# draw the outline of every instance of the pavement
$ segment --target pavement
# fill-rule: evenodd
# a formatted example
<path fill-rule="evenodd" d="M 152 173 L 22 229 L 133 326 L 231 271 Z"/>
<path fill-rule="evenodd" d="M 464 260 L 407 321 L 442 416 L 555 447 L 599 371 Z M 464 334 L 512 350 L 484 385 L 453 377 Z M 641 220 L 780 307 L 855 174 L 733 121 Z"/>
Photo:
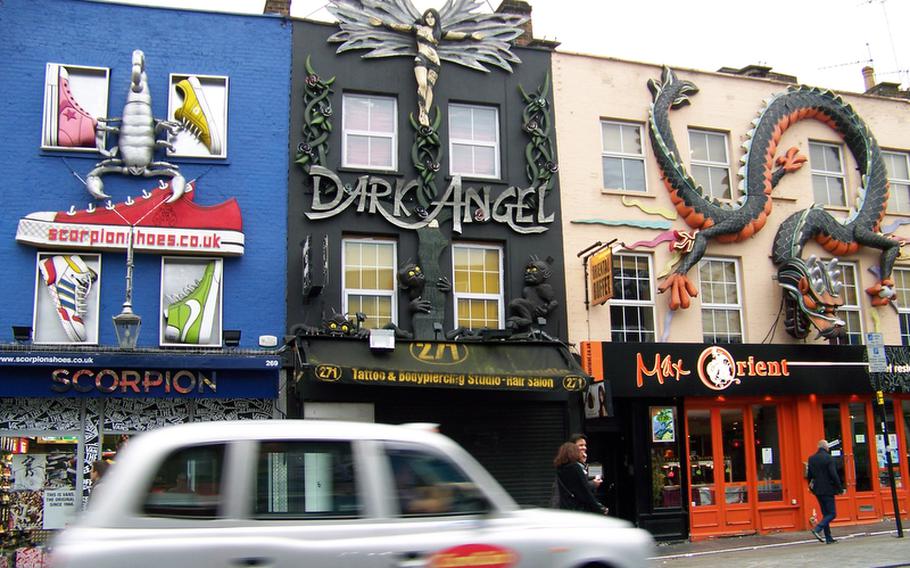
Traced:
<path fill-rule="evenodd" d="M 899 567 L 910 567 L 910 537 L 907 519 L 902 519 L 904 538 L 897 538 L 896 523 L 892 518 L 879 523 L 838 527 L 832 527 L 832 535 L 839 542 L 831 545 L 820 543 L 807 531 L 786 532 L 732 537 L 723 537 L 694 541 L 659 542 L 655 554 L 650 558 L 652 566 L 664 566 L 672 568 L 724 566 L 734 565 L 738 568 L 751 568 L 785 566 L 818 566 L 894 568 Z"/>

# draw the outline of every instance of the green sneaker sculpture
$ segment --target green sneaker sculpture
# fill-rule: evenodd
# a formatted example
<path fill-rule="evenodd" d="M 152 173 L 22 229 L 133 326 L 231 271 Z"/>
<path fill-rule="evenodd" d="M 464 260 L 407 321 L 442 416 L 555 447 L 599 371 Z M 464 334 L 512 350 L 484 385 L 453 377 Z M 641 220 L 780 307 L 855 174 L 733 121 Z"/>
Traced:
<path fill-rule="evenodd" d="M 167 323 L 164 334 L 166 341 L 175 343 L 196 344 L 210 344 L 214 327 L 216 306 L 220 288 L 221 274 L 221 262 L 212 261 L 206 265 L 203 275 L 195 285 L 189 288 L 188 293 L 168 305 L 163 312 Z"/>

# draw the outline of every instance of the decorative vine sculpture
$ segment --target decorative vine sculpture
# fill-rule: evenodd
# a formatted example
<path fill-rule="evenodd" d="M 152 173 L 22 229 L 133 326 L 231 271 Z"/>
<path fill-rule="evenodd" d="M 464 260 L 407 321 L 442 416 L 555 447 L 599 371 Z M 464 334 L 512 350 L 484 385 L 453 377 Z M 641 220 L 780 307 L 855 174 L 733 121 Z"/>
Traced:
<path fill-rule="evenodd" d="M 547 97 L 550 87 L 550 76 L 548 72 L 544 82 L 535 93 L 529 94 L 519 84 L 519 89 L 525 105 L 522 115 L 522 129 L 532 138 L 525 147 L 526 169 L 526 174 L 532 187 L 542 187 L 546 190 L 550 189 L 554 174 L 559 170 L 554 158 L 554 151 L 551 137 L 550 103 Z"/>
<path fill-rule="evenodd" d="M 330 87 L 336 78 L 325 80 L 320 78 L 311 65 L 310 55 L 306 58 L 305 67 L 307 74 L 304 86 L 304 124 L 303 128 L 304 140 L 298 145 L 295 163 L 299 164 L 307 172 L 313 164 L 325 166 L 327 162 L 328 146 L 328 140 L 332 130 L 332 124 L 331 120 L 333 113 L 330 96 L 333 92 Z"/>
<path fill-rule="evenodd" d="M 430 204 L 436 196 L 437 190 L 435 183 L 435 179 L 440 169 L 440 144 L 438 129 L 441 121 L 440 113 L 436 111 L 433 123 L 429 125 L 419 124 L 410 114 L 410 122 L 415 131 L 415 138 L 411 150 L 411 158 L 415 168 L 418 173 L 419 189 L 417 193 L 417 199 L 422 209 L 418 210 L 418 214 L 423 213 L 422 217 L 426 216 Z"/>

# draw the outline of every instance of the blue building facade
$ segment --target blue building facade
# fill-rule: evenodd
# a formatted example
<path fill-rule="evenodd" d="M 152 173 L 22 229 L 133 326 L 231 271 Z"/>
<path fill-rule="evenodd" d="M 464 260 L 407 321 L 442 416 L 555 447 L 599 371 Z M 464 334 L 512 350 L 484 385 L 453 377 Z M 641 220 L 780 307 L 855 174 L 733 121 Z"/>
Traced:
<path fill-rule="evenodd" d="M 281 416 L 280 361 L 274 352 L 285 332 L 286 241 L 291 28 L 282 17 L 191 12 L 71 0 L 9 0 L 0 5 L 0 82 L 3 86 L 0 115 L 4 127 L 0 167 L 8 187 L 0 220 L 0 286 L 5 292 L 0 308 L 0 424 L 5 468 L 11 471 L 22 501 L 43 492 L 69 489 L 75 495 L 87 494 L 87 473 L 92 461 L 114 449 L 109 439 L 171 422 L 239 417 Z M 131 308 L 142 320 L 136 348 L 123 350 L 111 319 L 125 309 L 128 256 L 133 256 Z M 58 528 L 64 521 L 41 519 L 38 510 L 32 519 L 18 518 L 19 542 L 5 542 L 5 548 L 38 544 L 26 531 Z M 43 464 L 43 478 L 25 482 L 14 467 L 30 454 Z"/>

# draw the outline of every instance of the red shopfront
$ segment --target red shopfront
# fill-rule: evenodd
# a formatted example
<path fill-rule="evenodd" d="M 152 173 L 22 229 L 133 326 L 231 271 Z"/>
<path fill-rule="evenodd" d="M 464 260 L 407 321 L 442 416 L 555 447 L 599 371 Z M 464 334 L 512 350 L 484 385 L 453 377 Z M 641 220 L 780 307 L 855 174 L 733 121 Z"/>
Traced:
<path fill-rule="evenodd" d="M 810 516 L 819 512 L 816 500 L 806 487 L 803 463 L 823 437 L 834 444 L 832 454 L 848 491 L 837 499 L 837 525 L 879 521 L 894 514 L 880 419 L 861 346 L 636 344 L 583 343 L 585 369 L 597 380 L 609 380 L 616 408 L 627 408 L 621 419 L 632 423 L 620 427 L 630 434 L 621 438 L 633 447 L 616 449 L 634 464 L 635 505 L 632 520 L 643 526 L 665 527 L 674 514 L 680 516 L 691 538 L 808 529 Z M 907 393 L 908 378 L 894 372 L 885 401 L 888 437 L 902 518 L 906 516 L 910 499 L 907 488 L 910 428 L 910 398 Z M 889 348 L 890 355 L 906 358 L 906 348 Z M 597 430 L 597 422 L 588 421 L 590 429 Z"/>

